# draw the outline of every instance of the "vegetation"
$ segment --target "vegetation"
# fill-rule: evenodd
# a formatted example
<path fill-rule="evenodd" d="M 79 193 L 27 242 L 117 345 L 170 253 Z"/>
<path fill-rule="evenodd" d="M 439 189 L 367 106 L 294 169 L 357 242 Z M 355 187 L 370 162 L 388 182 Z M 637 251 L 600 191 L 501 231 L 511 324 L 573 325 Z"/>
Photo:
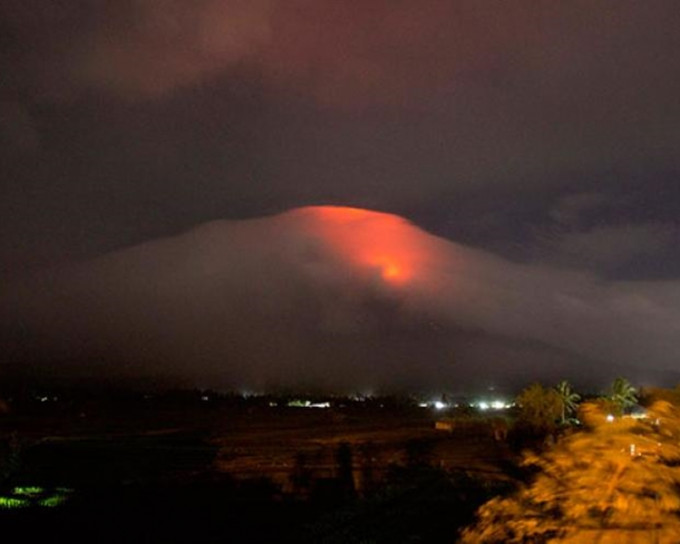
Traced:
<path fill-rule="evenodd" d="M 508 498 L 494 498 L 480 508 L 476 525 L 463 532 L 462 543 L 582 542 L 680 542 L 680 498 L 677 487 L 680 483 L 680 411 L 667 402 L 659 401 L 650 406 L 647 419 L 619 418 L 610 422 L 596 404 L 585 404 L 580 412 L 587 429 L 563 438 L 554 449 L 542 455 L 526 454 L 523 464 L 540 470 L 535 480 Z"/>
<path fill-rule="evenodd" d="M 562 380 L 555 388 L 561 400 L 561 423 L 563 424 L 567 423 L 569 416 L 575 415 L 581 396 L 572 389 L 570 384 L 566 380 Z"/>
<path fill-rule="evenodd" d="M 542 387 L 542 384 L 534 383 L 522 391 L 515 400 L 519 410 L 518 415 L 518 425 L 526 429 L 535 434 L 545 434 L 553 432 L 556 428 L 556 424 L 563 410 L 563 402 L 559 394 L 555 389 Z"/>
<path fill-rule="evenodd" d="M 644 406 L 648 406 L 652 404 L 656 401 L 662 400 L 670 403 L 676 406 L 680 406 L 680 383 L 675 388 L 671 389 L 654 387 L 645 387 L 644 390 L 640 389 L 640 403 Z"/>
<path fill-rule="evenodd" d="M 635 405 L 638 401 L 636 388 L 627 380 L 621 377 L 617 377 L 612 384 L 609 397 L 615 409 L 615 415 L 622 415 L 625 411 L 627 409 Z"/>
<path fill-rule="evenodd" d="M 51 508 L 59 506 L 65 503 L 73 490 L 66 488 L 58 488 L 50 490 L 37 486 L 16 486 L 4 494 L 0 495 L 0 509 L 13 509 L 33 507 L 46 507 Z"/>

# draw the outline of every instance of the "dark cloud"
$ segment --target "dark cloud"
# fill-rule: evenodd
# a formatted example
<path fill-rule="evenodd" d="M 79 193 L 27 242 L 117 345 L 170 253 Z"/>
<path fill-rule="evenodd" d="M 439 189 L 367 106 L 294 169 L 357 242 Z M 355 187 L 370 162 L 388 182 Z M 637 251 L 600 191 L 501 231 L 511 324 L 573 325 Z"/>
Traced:
<path fill-rule="evenodd" d="M 677 247 L 678 233 L 677 226 L 670 224 L 638 224 L 621 226 L 608 226 L 582 231 L 570 231 L 550 241 L 551 260 L 557 264 L 574 267 L 599 270 L 604 273 L 614 271 L 637 260 L 648 258 L 656 258 L 660 255 L 671 253 Z"/>
<path fill-rule="evenodd" d="M 100 1 L 87 7 L 67 1 L 45 2 L 39 0 L 5 2 L 2 11 L 8 44 L 5 62 L 14 69 L 16 86 L 30 86 L 35 96 L 42 100 L 76 100 L 83 91 L 104 91 L 129 99 L 154 98 L 214 76 L 251 56 L 270 37 L 270 3 L 266 0 L 203 0 L 189 4 L 175 0 L 152 0 Z"/>
<path fill-rule="evenodd" d="M 21 104 L 17 102 L 8 101 L 0 102 L 0 145 L 10 157 L 20 155 L 30 154 L 36 151 L 39 146 L 39 136 L 31 116 Z"/>

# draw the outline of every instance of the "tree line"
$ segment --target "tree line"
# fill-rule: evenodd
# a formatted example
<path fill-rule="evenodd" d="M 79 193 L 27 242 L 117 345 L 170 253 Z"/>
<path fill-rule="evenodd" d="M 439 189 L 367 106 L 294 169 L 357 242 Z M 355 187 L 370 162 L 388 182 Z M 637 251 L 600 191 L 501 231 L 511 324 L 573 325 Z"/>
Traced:
<path fill-rule="evenodd" d="M 577 413 L 583 396 L 576 392 L 568 381 L 564 380 L 553 387 L 546 387 L 538 383 L 533 383 L 523 390 L 516 398 L 516 403 L 518 410 L 518 425 L 536 434 L 546 434 L 554 432 L 560 427 L 578 424 Z M 604 395 L 588 400 L 596 403 L 605 412 L 615 417 L 620 416 L 637 404 L 638 400 L 638 391 L 628 380 L 622 377 L 617 377 Z"/>

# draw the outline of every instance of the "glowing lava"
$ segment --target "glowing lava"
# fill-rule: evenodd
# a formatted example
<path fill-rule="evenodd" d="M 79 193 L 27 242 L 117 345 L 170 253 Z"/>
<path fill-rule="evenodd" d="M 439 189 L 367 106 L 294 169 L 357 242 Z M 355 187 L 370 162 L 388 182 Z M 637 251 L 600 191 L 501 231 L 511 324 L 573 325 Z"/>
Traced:
<path fill-rule="evenodd" d="M 389 264 L 384 266 L 382 270 L 382 274 L 383 278 L 387 280 L 394 279 L 398 279 L 401 275 L 401 270 L 399 266 L 394 264 Z"/>
<path fill-rule="evenodd" d="M 313 220 L 312 229 L 320 234 L 341 257 L 345 261 L 349 261 L 370 273 L 371 271 L 382 280 L 392 285 L 401 285 L 413 280 L 422 264 L 426 252 L 421 243 L 422 233 L 403 218 L 390 214 L 355 208 L 328 206 L 304 208 L 303 213 L 308 214 Z"/>

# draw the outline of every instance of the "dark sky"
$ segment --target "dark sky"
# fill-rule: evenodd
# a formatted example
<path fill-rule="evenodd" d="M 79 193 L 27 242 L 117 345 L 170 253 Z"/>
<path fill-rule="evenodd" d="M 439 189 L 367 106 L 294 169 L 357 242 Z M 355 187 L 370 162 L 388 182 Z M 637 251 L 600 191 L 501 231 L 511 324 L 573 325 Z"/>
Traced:
<path fill-rule="evenodd" d="M 436 255 L 464 248 L 489 265 L 482 313 L 471 320 L 458 310 L 460 301 L 433 291 L 415 307 L 361 286 L 353 288 L 363 311 L 390 323 L 386 328 L 341 333 L 361 338 L 347 354 L 332 346 L 350 343 L 349 337 L 323 336 L 303 305 L 328 307 L 339 294 L 315 276 L 275 274 L 288 257 L 277 236 L 247 236 L 251 246 L 233 254 L 233 223 L 222 224 L 226 247 L 219 266 L 234 292 L 249 291 L 252 275 L 233 271 L 238 260 L 256 269 L 267 246 L 280 248 L 256 296 L 281 301 L 294 292 L 296 305 L 266 319 L 298 320 L 296 333 L 282 331 L 280 339 L 242 342 L 225 371 L 233 382 L 284 383 L 284 365 L 272 360 L 318 361 L 333 352 L 328 368 L 341 369 L 351 360 L 373 369 L 356 384 L 454 381 L 478 362 L 502 359 L 528 380 L 550 350 L 562 371 L 594 361 L 613 372 L 616 364 L 680 371 L 671 356 L 680 327 L 679 287 L 680 129 L 680 11 L 676 1 L 612 1 L 274 0 L 52 0 L 5 0 L 0 5 L 0 280 L 4 283 L 3 327 L 10 364 L 35 358 L 35 338 L 54 335 L 65 315 L 53 314 L 57 293 L 73 292 L 79 281 L 101 285 L 109 271 L 100 263 L 126 262 L 126 248 L 146 243 L 146 263 L 156 257 L 160 238 L 176 236 L 209 221 L 253 219 L 308 205 L 354 206 L 396 214 L 453 244 Z M 522 310 L 530 297 L 547 314 L 565 313 L 559 338 L 532 324 L 527 331 L 495 326 Z M 72 326 L 63 336 L 80 335 L 112 361 L 140 360 L 139 350 L 109 352 L 115 338 L 125 347 L 125 332 Z M 566 285 L 582 300 L 602 302 L 583 319 L 554 303 L 554 293 Z M 70 350 L 44 341 L 38 358 L 57 361 L 91 357 L 89 349 Z M 101 315 L 111 303 L 104 296 L 95 312 L 90 299 L 72 295 L 64 312 Z M 230 348 L 221 345 L 191 352 L 196 359 L 227 357 Z M 169 342 L 158 339 L 148 344 L 149 360 L 165 357 Z M 26 281 L 40 282 L 29 302 L 18 300 Z M 291 236 L 312 237 L 319 225 L 301 228 L 293 221 Z M 199 331 L 185 325 L 186 343 L 201 343 Z M 116 284 L 132 281 L 131 272 L 118 264 Z M 619 333 L 637 348 L 610 349 Z M 208 381 L 221 372 L 213 361 L 208 372 L 194 374 Z M 231 328 L 234 338 L 256 337 L 239 325 Z M 191 265 L 206 255 L 177 250 Z M 235 318 L 226 311 L 210 321 L 226 324 Z M 146 264 L 149 278 L 158 278 L 160 264 Z M 281 298 L 283 280 L 297 284 Z M 337 247 L 324 237 L 323 244 L 337 258 Z M 456 369 L 440 366 L 456 355 Z M 173 297 L 153 302 L 173 306 Z"/>

